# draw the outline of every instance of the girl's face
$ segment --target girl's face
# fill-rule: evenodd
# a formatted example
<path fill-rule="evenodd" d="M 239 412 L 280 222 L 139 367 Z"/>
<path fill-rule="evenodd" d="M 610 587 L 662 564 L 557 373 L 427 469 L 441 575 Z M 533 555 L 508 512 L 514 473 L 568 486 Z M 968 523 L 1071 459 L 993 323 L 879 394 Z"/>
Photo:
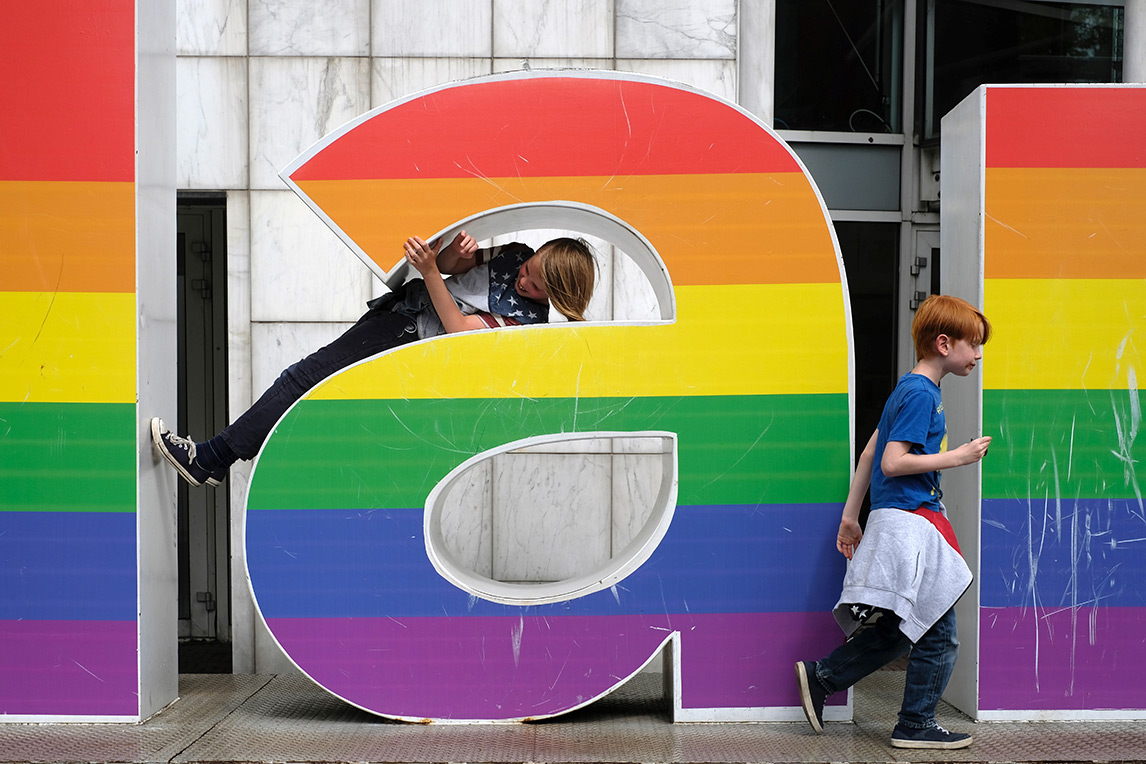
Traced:
<path fill-rule="evenodd" d="M 540 266 L 539 255 L 535 254 L 527 260 L 520 266 L 515 284 L 515 290 L 522 296 L 533 301 L 544 303 L 548 301 L 548 295 L 540 278 L 539 270 Z"/>

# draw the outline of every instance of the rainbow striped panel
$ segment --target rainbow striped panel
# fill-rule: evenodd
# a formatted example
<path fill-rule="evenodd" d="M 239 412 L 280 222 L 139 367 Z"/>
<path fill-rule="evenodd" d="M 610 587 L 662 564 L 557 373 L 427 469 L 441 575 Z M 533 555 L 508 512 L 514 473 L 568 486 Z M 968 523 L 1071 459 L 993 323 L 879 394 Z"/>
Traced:
<path fill-rule="evenodd" d="M 5 581 L 0 608 L 0 715 L 118 717 L 138 715 L 136 552 L 135 214 L 134 147 L 135 6 L 131 0 L 49 0 L 7 3 L 0 15 L 0 104 L 0 294 L 0 565 Z"/>
<path fill-rule="evenodd" d="M 1146 451 L 1141 443 L 1141 398 L 1137 379 L 1146 309 L 1146 91 L 1140 87 L 989 87 L 986 92 L 984 218 L 984 308 L 996 327 L 984 368 L 983 431 L 995 435 L 991 456 L 983 464 L 979 707 L 984 710 L 1090 710 L 1146 708 L 1146 669 L 1141 660 L 1146 624 L 1146 522 L 1139 469 Z"/>
<path fill-rule="evenodd" d="M 411 231 L 433 231 L 486 209 L 559 199 L 593 205 L 624 221 L 651 241 L 667 267 L 676 299 L 675 321 L 648 325 L 546 325 L 445 336 L 395 349 L 329 378 L 288 411 L 264 446 L 252 478 L 246 523 L 247 563 L 258 607 L 278 642 L 302 669 L 330 692 L 374 713 L 406 719 L 527 719 L 567 712 L 606 693 L 634 672 L 673 634 L 679 635 L 683 708 L 738 713 L 797 706 L 789 672 L 795 657 L 829 651 L 839 638 L 829 613 L 844 563 L 830 546 L 847 486 L 850 443 L 848 326 L 839 257 L 821 199 L 793 153 L 757 121 L 734 106 L 677 85 L 613 73 L 536 73 L 470 80 L 387 106 L 331 138 L 289 178 L 349 241 L 378 266 L 394 260 Z M 677 433 L 679 487 L 675 511 L 666 535 L 644 564 L 611 588 L 549 604 L 521 606 L 487 602 L 445 580 L 427 558 L 423 513 L 428 494 L 449 472 L 470 457 L 521 439 L 563 433 L 652 431 Z"/>

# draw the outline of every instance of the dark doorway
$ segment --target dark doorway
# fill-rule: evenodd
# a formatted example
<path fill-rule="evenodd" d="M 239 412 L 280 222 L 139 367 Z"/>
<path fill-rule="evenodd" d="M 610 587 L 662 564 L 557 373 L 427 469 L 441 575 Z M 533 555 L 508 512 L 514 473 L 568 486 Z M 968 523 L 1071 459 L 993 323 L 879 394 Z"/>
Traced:
<path fill-rule="evenodd" d="M 226 234 L 226 198 L 219 194 L 200 195 L 180 194 L 177 207 L 178 341 L 178 433 L 200 440 L 212 435 L 227 424 Z M 179 480 L 178 511 L 179 601 L 180 673 L 231 673 L 229 506 L 227 486 L 192 488 Z"/>

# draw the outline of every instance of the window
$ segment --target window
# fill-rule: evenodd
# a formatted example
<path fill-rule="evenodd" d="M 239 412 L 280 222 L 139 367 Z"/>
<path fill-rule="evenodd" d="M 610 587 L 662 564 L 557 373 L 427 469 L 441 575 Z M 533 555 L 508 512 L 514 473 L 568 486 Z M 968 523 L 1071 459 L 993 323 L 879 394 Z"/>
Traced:
<path fill-rule="evenodd" d="M 979 85 L 991 83 L 1104 83 L 1121 81 L 1124 9 L 1104 3 L 1033 2 L 1028 0 L 928 0 L 926 15 L 920 14 L 924 25 L 922 127 L 925 139 L 938 137 L 941 118 Z"/>
<path fill-rule="evenodd" d="M 902 80 L 903 0 L 776 0 L 775 125 L 776 129 L 890 133 L 901 133 L 900 120 Z"/>

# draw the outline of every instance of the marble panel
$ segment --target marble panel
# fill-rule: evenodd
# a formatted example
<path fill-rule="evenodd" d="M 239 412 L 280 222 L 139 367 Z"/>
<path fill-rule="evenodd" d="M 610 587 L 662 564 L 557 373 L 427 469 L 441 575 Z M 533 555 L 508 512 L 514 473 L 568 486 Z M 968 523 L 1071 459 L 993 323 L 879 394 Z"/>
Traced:
<path fill-rule="evenodd" d="M 597 70 L 613 70 L 613 58 L 556 58 L 534 57 L 518 57 L 516 58 L 493 58 L 493 72 L 500 73 L 515 71 L 526 69 L 535 70 L 592 69 Z"/>
<path fill-rule="evenodd" d="M 247 20 L 245 0 L 176 0 L 176 50 L 178 55 L 244 56 L 247 52 Z"/>
<path fill-rule="evenodd" d="M 370 53 L 370 0 L 324 0 L 318 3 L 311 0 L 248 0 L 250 55 L 365 56 Z"/>
<path fill-rule="evenodd" d="M 607 454 L 506 454 L 494 458 L 493 475 L 493 578 L 504 581 L 527 582 L 556 581 L 592 571 L 609 559 L 611 542 L 610 498 L 611 494 L 611 456 Z"/>
<path fill-rule="evenodd" d="M 317 140 L 341 125 L 369 109 L 370 70 L 369 60 L 364 58 L 284 58 L 251 58 L 250 101 L 251 189 L 280 189 L 285 187 L 277 173 Z"/>
<path fill-rule="evenodd" d="M 641 530 L 655 510 L 664 508 L 655 506 L 664 478 L 663 456 L 655 454 L 628 453 L 612 455 L 612 509 L 611 542 L 614 555 L 620 553 Z"/>
<path fill-rule="evenodd" d="M 613 281 L 612 285 L 613 295 L 613 319 L 618 320 L 658 320 L 660 316 L 660 309 L 651 284 L 647 276 L 630 257 L 621 252 L 617 252 L 614 259 L 612 271 Z"/>
<path fill-rule="evenodd" d="M 462 567 L 481 576 L 491 578 L 493 573 L 492 552 L 492 459 L 487 459 L 473 466 L 458 477 L 445 493 L 440 519 L 443 540 L 449 552 Z"/>
<path fill-rule="evenodd" d="M 493 56 L 503 58 L 563 57 L 596 58 L 611 58 L 614 54 L 614 0 L 493 0 Z"/>
<path fill-rule="evenodd" d="M 612 452 L 619 454 L 658 454 L 669 453 L 672 448 L 672 441 L 666 438 L 653 436 L 646 437 L 614 438 L 612 445 Z"/>
<path fill-rule="evenodd" d="M 616 68 L 621 71 L 635 72 L 689 85 L 735 103 L 737 96 L 737 76 L 736 62 L 732 60 L 708 59 L 618 59 Z"/>
<path fill-rule="evenodd" d="M 489 57 L 492 53 L 492 12 L 493 0 L 373 0 L 372 21 L 372 54 L 381 57 Z"/>
<path fill-rule="evenodd" d="M 247 61 L 243 58 L 199 57 L 181 57 L 176 60 L 177 128 L 177 186 L 182 189 L 234 189 L 247 187 L 248 178 Z"/>
<path fill-rule="evenodd" d="M 250 208 L 249 193 L 245 191 L 232 191 L 227 193 L 226 210 L 227 244 L 227 311 L 228 355 L 228 408 L 231 416 L 243 411 L 251 404 L 251 292 L 250 269 Z"/>
<path fill-rule="evenodd" d="M 489 58 L 419 58 L 403 57 L 399 58 L 375 58 L 372 63 L 371 100 L 372 108 L 431 87 L 491 73 Z"/>
<path fill-rule="evenodd" d="M 737 0 L 616 0 L 616 55 L 620 58 L 735 58 L 737 42 Z"/>
<path fill-rule="evenodd" d="M 261 322 L 252 324 L 251 332 L 252 342 L 252 377 L 254 396 L 258 397 L 273 383 L 285 368 L 333 340 L 351 326 L 351 323 L 326 323 Z M 243 412 L 231 412 L 232 420 Z"/>
<path fill-rule="evenodd" d="M 365 302 L 370 298 L 372 274 L 352 252 L 299 198 L 289 191 L 251 191 L 251 316 L 253 321 L 356 321 L 366 309 Z"/>

